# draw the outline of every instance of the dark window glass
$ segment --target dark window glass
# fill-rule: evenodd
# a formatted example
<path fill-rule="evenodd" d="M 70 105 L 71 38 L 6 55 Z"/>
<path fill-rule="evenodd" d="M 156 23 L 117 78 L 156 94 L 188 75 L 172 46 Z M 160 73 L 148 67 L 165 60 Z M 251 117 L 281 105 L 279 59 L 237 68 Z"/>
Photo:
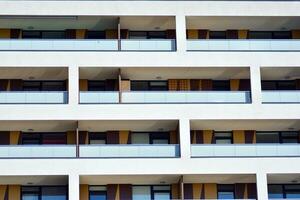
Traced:
<path fill-rule="evenodd" d="M 130 31 L 129 36 L 130 39 L 147 39 L 147 32 L 145 31 Z"/>
<path fill-rule="evenodd" d="M 171 191 L 170 186 L 152 186 L 152 199 L 155 200 L 170 200 L 171 198 Z"/>
<path fill-rule="evenodd" d="M 90 191 L 90 196 L 89 200 L 106 200 L 106 192 L 100 191 Z"/>
<path fill-rule="evenodd" d="M 298 143 L 298 141 L 299 135 L 298 137 L 298 132 L 281 132 L 281 143 Z"/>
<path fill-rule="evenodd" d="M 229 91 L 230 89 L 230 81 L 228 80 L 213 80 L 213 90 L 216 91 Z"/>
<path fill-rule="evenodd" d="M 105 81 L 88 81 L 88 90 L 91 91 L 104 91 L 106 90 L 106 86 Z"/>
<path fill-rule="evenodd" d="M 249 39 L 272 39 L 272 32 L 270 31 L 250 31 L 249 34 Z"/>
<path fill-rule="evenodd" d="M 233 141 L 232 136 L 232 132 L 214 132 L 214 139 L 216 144 L 232 144 Z"/>
<path fill-rule="evenodd" d="M 296 88 L 296 86 L 295 81 L 278 81 L 277 84 L 277 90 L 295 90 Z"/>
<path fill-rule="evenodd" d="M 45 82 L 41 82 L 42 86 L 41 90 L 44 91 L 65 91 L 66 89 L 65 82 L 63 81 L 43 81 Z"/>
<path fill-rule="evenodd" d="M 89 143 L 92 144 L 106 144 L 106 134 L 104 133 L 89 133 Z"/>
<path fill-rule="evenodd" d="M 283 188 L 282 185 L 268 185 L 268 195 L 269 199 L 277 199 L 284 198 L 283 192 Z"/>
<path fill-rule="evenodd" d="M 42 31 L 41 33 L 41 37 L 44 39 L 65 39 L 65 32 L 63 31 Z"/>
<path fill-rule="evenodd" d="M 87 34 L 87 39 L 104 39 L 106 38 L 105 31 L 88 31 Z"/>
<path fill-rule="evenodd" d="M 36 133 L 22 133 L 22 144 L 24 145 L 28 145 L 37 144 L 35 145 L 41 144 L 41 139 L 40 134 Z"/>
<path fill-rule="evenodd" d="M 166 34 L 165 31 L 151 31 L 149 32 L 148 33 L 148 37 L 146 38 L 151 39 L 165 39 L 166 38 Z"/>
<path fill-rule="evenodd" d="M 131 81 L 131 90 L 134 91 L 147 91 L 149 90 L 149 86 L 147 81 Z"/>
<path fill-rule="evenodd" d="M 131 90 L 134 91 L 167 91 L 168 89 L 168 85 L 167 81 L 131 81 Z"/>
<path fill-rule="evenodd" d="M 168 90 L 168 85 L 167 81 L 150 81 L 149 83 L 149 87 L 151 91 L 164 91 Z"/>
<path fill-rule="evenodd" d="M 22 187 L 22 200 L 41 200 L 39 199 L 40 197 L 40 188 L 38 187 Z"/>
<path fill-rule="evenodd" d="M 22 38 L 25 39 L 40 39 L 41 37 L 41 32 L 39 31 L 22 31 Z"/>
<path fill-rule="evenodd" d="M 291 39 L 291 32 L 289 31 L 274 31 L 273 34 L 273 39 Z"/>
<path fill-rule="evenodd" d="M 261 85 L 262 83 L 262 90 L 277 90 L 276 82 L 274 81 L 262 81 Z"/>
<path fill-rule="evenodd" d="M 67 143 L 66 138 L 66 134 L 64 133 L 42 133 L 42 144 L 65 144 Z"/>
<path fill-rule="evenodd" d="M 236 198 L 234 196 L 234 185 L 228 185 L 230 184 L 226 185 L 228 184 L 224 185 L 226 184 L 222 185 L 218 185 L 217 187 L 218 193 L 218 199 L 232 199 Z"/>
<path fill-rule="evenodd" d="M 279 143 L 280 139 L 279 141 L 279 132 L 257 132 L 256 135 L 256 139 L 257 141 L 255 142 L 260 143 Z"/>
<path fill-rule="evenodd" d="M 24 81 L 23 84 L 23 90 L 26 91 L 40 91 L 41 89 L 41 82 L 37 81 Z"/>
<path fill-rule="evenodd" d="M 226 32 L 224 31 L 210 31 L 209 34 L 209 38 L 212 39 L 226 39 Z"/>
<path fill-rule="evenodd" d="M 41 189 L 41 193 L 42 197 L 41 200 L 67 200 L 67 189 L 66 187 L 62 187 L 58 186 L 59 187 L 50 186 L 52 187 L 42 187 Z"/>
<path fill-rule="evenodd" d="M 153 144 L 169 144 L 169 132 L 160 132 L 156 133 L 150 133 L 150 143 Z"/>

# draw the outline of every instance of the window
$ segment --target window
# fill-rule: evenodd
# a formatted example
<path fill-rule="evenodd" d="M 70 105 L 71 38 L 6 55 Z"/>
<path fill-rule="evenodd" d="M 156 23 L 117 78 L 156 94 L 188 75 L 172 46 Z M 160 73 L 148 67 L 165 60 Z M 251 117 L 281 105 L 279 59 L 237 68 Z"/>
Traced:
<path fill-rule="evenodd" d="M 25 186 L 23 187 L 22 188 L 22 192 L 21 197 L 22 195 L 22 200 L 67 200 L 67 187 L 65 186 L 41 186 L 29 187 Z"/>
<path fill-rule="evenodd" d="M 105 81 L 88 81 L 88 90 L 91 91 L 105 91 Z"/>
<path fill-rule="evenodd" d="M 281 143 L 298 143 L 299 138 L 298 133 L 299 132 L 281 132 Z"/>
<path fill-rule="evenodd" d="M 131 140 L 132 144 L 150 144 L 150 138 L 149 133 L 132 133 L 131 136 Z"/>
<path fill-rule="evenodd" d="M 280 199 L 284 198 L 283 189 L 282 185 L 268 185 L 268 195 L 269 199 Z"/>
<path fill-rule="evenodd" d="M 47 144 L 67 144 L 66 133 L 22 133 L 22 144 L 25 145 L 30 145 Z"/>
<path fill-rule="evenodd" d="M 232 144 L 233 141 L 232 136 L 232 132 L 214 132 L 214 137 L 216 145 L 217 144 Z"/>
<path fill-rule="evenodd" d="M 132 189 L 132 200 L 151 200 L 151 186 L 133 186 Z"/>
<path fill-rule="evenodd" d="M 151 133 L 150 136 L 150 143 L 153 144 L 169 144 L 169 135 L 168 131 L 167 133 L 160 132 L 158 133 Z"/>
<path fill-rule="evenodd" d="M 257 143 L 279 143 L 279 138 L 280 140 L 279 133 L 280 132 L 256 132 L 256 137 Z"/>
<path fill-rule="evenodd" d="M 22 34 L 22 38 L 29 39 L 64 39 L 65 37 L 65 31 L 23 31 Z"/>
<path fill-rule="evenodd" d="M 284 185 L 285 197 L 286 198 L 294 199 L 296 198 L 300 198 L 300 185 Z"/>
<path fill-rule="evenodd" d="M 293 38 L 291 36 L 291 32 L 289 31 L 274 31 L 273 34 L 273 39 L 289 39 Z"/>
<path fill-rule="evenodd" d="M 224 31 L 210 31 L 209 34 L 209 38 L 212 39 L 226 39 L 226 32 Z"/>
<path fill-rule="evenodd" d="M 107 196 L 107 190 L 105 186 L 90 186 L 89 189 L 89 200 L 106 200 Z"/>
<path fill-rule="evenodd" d="M 228 80 L 213 80 L 213 90 L 216 91 L 230 91 L 230 81 Z"/>
<path fill-rule="evenodd" d="M 250 31 L 249 34 L 249 39 L 272 39 L 272 32 L 270 31 Z"/>
<path fill-rule="evenodd" d="M 262 83 L 262 90 L 277 90 L 277 85 L 275 81 L 262 81 L 261 85 Z"/>
<path fill-rule="evenodd" d="M 85 38 L 90 39 L 105 39 L 106 37 L 105 31 L 87 31 L 87 37 Z"/>
<path fill-rule="evenodd" d="M 170 200 L 171 198 L 171 191 L 170 186 L 152 186 L 152 199 L 155 200 Z"/>
<path fill-rule="evenodd" d="M 219 185 L 217 186 L 218 194 L 218 199 L 235 199 L 234 194 L 234 185 L 228 184 L 221 184 L 223 185 Z"/>
<path fill-rule="evenodd" d="M 169 132 L 156 132 L 150 133 L 140 132 L 136 132 L 131 134 L 131 140 L 132 144 L 169 144 L 169 136 L 170 138 Z"/>
<path fill-rule="evenodd" d="M 131 90 L 134 91 L 167 91 L 168 89 L 168 82 L 166 81 L 131 81 Z"/>
<path fill-rule="evenodd" d="M 89 133 L 89 144 L 106 144 L 106 133 Z"/>
<path fill-rule="evenodd" d="M 166 32 L 164 31 L 130 31 L 129 34 L 129 38 L 132 39 L 165 39 L 166 37 Z"/>
<path fill-rule="evenodd" d="M 66 91 L 66 85 L 65 81 L 24 81 L 23 84 L 23 90 L 26 91 Z"/>

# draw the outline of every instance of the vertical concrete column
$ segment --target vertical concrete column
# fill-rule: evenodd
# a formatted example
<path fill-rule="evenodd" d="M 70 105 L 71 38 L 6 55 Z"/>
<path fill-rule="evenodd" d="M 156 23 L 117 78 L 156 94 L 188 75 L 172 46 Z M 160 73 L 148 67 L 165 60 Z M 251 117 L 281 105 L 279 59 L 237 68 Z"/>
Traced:
<path fill-rule="evenodd" d="M 190 123 L 189 119 L 181 119 L 179 120 L 179 124 L 180 146 L 181 158 L 184 159 L 189 159 L 191 157 L 191 153 L 190 134 Z"/>
<path fill-rule="evenodd" d="M 255 105 L 260 105 L 262 102 L 262 96 L 261 83 L 261 79 L 260 66 L 258 65 L 253 65 L 250 67 L 250 71 L 251 87 L 251 91 L 252 103 Z"/>
<path fill-rule="evenodd" d="M 68 72 L 69 82 L 68 86 L 69 92 L 69 104 L 72 105 L 77 105 L 79 102 L 79 67 L 74 65 L 70 66 L 69 65 Z"/>
<path fill-rule="evenodd" d="M 185 15 L 181 14 L 180 15 L 176 15 L 176 42 L 177 52 L 186 52 L 186 42 L 187 44 L 186 35 L 186 20 Z"/>
<path fill-rule="evenodd" d="M 268 190 L 267 175 L 266 173 L 258 172 L 256 175 L 257 192 L 257 199 L 260 200 L 267 200 L 268 198 Z"/>
<path fill-rule="evenodd" d="M 69 174 L 69 200 L 80 200 L 80 178 L 78 174 Z"/>

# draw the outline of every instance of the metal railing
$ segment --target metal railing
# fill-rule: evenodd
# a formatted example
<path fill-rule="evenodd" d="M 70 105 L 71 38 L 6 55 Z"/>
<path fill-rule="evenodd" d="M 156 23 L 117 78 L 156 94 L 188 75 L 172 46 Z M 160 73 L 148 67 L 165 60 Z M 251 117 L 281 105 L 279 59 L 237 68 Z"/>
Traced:
<path fill-rule="evenodd" d="M 296 91 L 280 91 L 276 90 L 278 91 L 262 91 L 262 102 L 265 103 L 300 103 L 300 91 L 294 90 Z"/>
<path fill-rule="evenodd" d="M 171 158 L 180 156 L 179 148 L 179 144 L 153 144 L 149 145 L 137 144 L 132 144 L 126 145 L 119 144 L 115 145 L 80 145 L 80 157 L 95 158 Z"/>
<path fill-rule="evenodd" d="M 187 42 L 187 50 L 190 51 L 300 51 L 300 40 L 296 39 L 188 39 Z"/>
<path fill-rule="evenodd" d="M 75 158 L 76 156 L 76 146 L 74 145 L 0 145 L 0 158 Z"/>
<path fill-rule="evenodd" d="M 251 98 L 249 91 L 154 91 L 133 91 L 129 92 L 122 92 L 122 103 L 251 103 Z"/>
<path fill-rule="evenodd" d="M 192 157 L 277 157 L 296 156 L 300 156 L 300 144 L 191 144 L 191 153 Z"/>
<path fill-rule="evenodd" d="M 1 91 L 0 94 L 0 104 L 64 104 L 68 103 L 68 92 L 64 91 Z"/>
<path fill-rule="evenodd" d="M 102 91 L 81 91 L 80 94 L 80 103 L 83 104 L 97 104 L 114 103 L 119 103 L 119 92 L 115 92 L 111 91 L 112 92 Z"/>

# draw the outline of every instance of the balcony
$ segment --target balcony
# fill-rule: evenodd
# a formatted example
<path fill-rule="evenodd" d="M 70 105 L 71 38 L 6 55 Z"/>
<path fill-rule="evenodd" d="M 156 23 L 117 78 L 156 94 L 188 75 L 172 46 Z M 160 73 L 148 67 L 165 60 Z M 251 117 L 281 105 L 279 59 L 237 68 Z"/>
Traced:
<path fill-rule="evenodd" d="M 153 92 L 149 91 L 145 92 L 140 92 L 134 91 L 136 92 L 122 92 L 122 102 L 125 103 L 249 103 L 251 102 L 250 91 L 203 91 L 199 92 L 195 91 L 167 91 Z"/>
<path fill-rule="evenodd" d="M 265 103 L 300 103 L 300 91 L 263 91 L 262 94 L 262 102 Z"/>
<path fill-rule="evenodd" d="M 143 40 L 131 39 L 127 39 L 125 40 L 121 40 L 121 50 L 124 51 L 176 51 L 176 40 L 174 39 L 151 39 Z"/>
<path fill-rule="evenodd" d="M 0 158 L 72 158 L 76 157 L 76 146 L 74 145 L 22 145 L 24 146 L 16 145 L 0 145 Z"/>
<path fill-rule="evenodd" d="M 0 104 L 64 104 L 68 103 L 68 92 L 64 91 L 61 92 L 59 91 L 11 91 L 7 92 L 1 91 L 0 94 Z"/>
<path fill-rule="evenodd" d="M 204 143 L 199 145 L 191 145 L 191 153 L 192 157 L 278 157 L 282 156 L 286 157 L 291 156 L 291 157 L 296 156 L 300 156 L 300 145 L 296 144 L 227 144 L 229 145 L 213 144 L 205 145 Z"/>
<path fill-rule="evenodd" d="M 228 39 L 212 40 L 202 39 L 204 40 L 198 39 L 189 39 L 187 42 L 187 50 L 190 51 L 263 51 L 267 52 L 274 51 L 300 51 L 300 40 L 288 40 L 279 39 L 281 40 L 271 39 L 256 39 L 258 40 L 252 39 Z"/>
<path fill-rule="evenodd" d="M 169 144 L 165 145 L 161 144 L 142 145 L 133 144 L 135 145 L 123 145 L 119 144 L 121 145 L 81 145 L 80 148 L 80 157 L 87 158 L 170 158 L 179 157 L 180 155 L 179 149 L 179 145 L 174 144 L 174 145 Z"/>
<path fill-rule="evenodd" d="M 97 104 L 114 103 L 119 103 L 119 92 L 105 92 L 103 91 L 99 92 L 85 91 L 81 91 L 80 94 L 80 103 L 83 104 Z"/>

